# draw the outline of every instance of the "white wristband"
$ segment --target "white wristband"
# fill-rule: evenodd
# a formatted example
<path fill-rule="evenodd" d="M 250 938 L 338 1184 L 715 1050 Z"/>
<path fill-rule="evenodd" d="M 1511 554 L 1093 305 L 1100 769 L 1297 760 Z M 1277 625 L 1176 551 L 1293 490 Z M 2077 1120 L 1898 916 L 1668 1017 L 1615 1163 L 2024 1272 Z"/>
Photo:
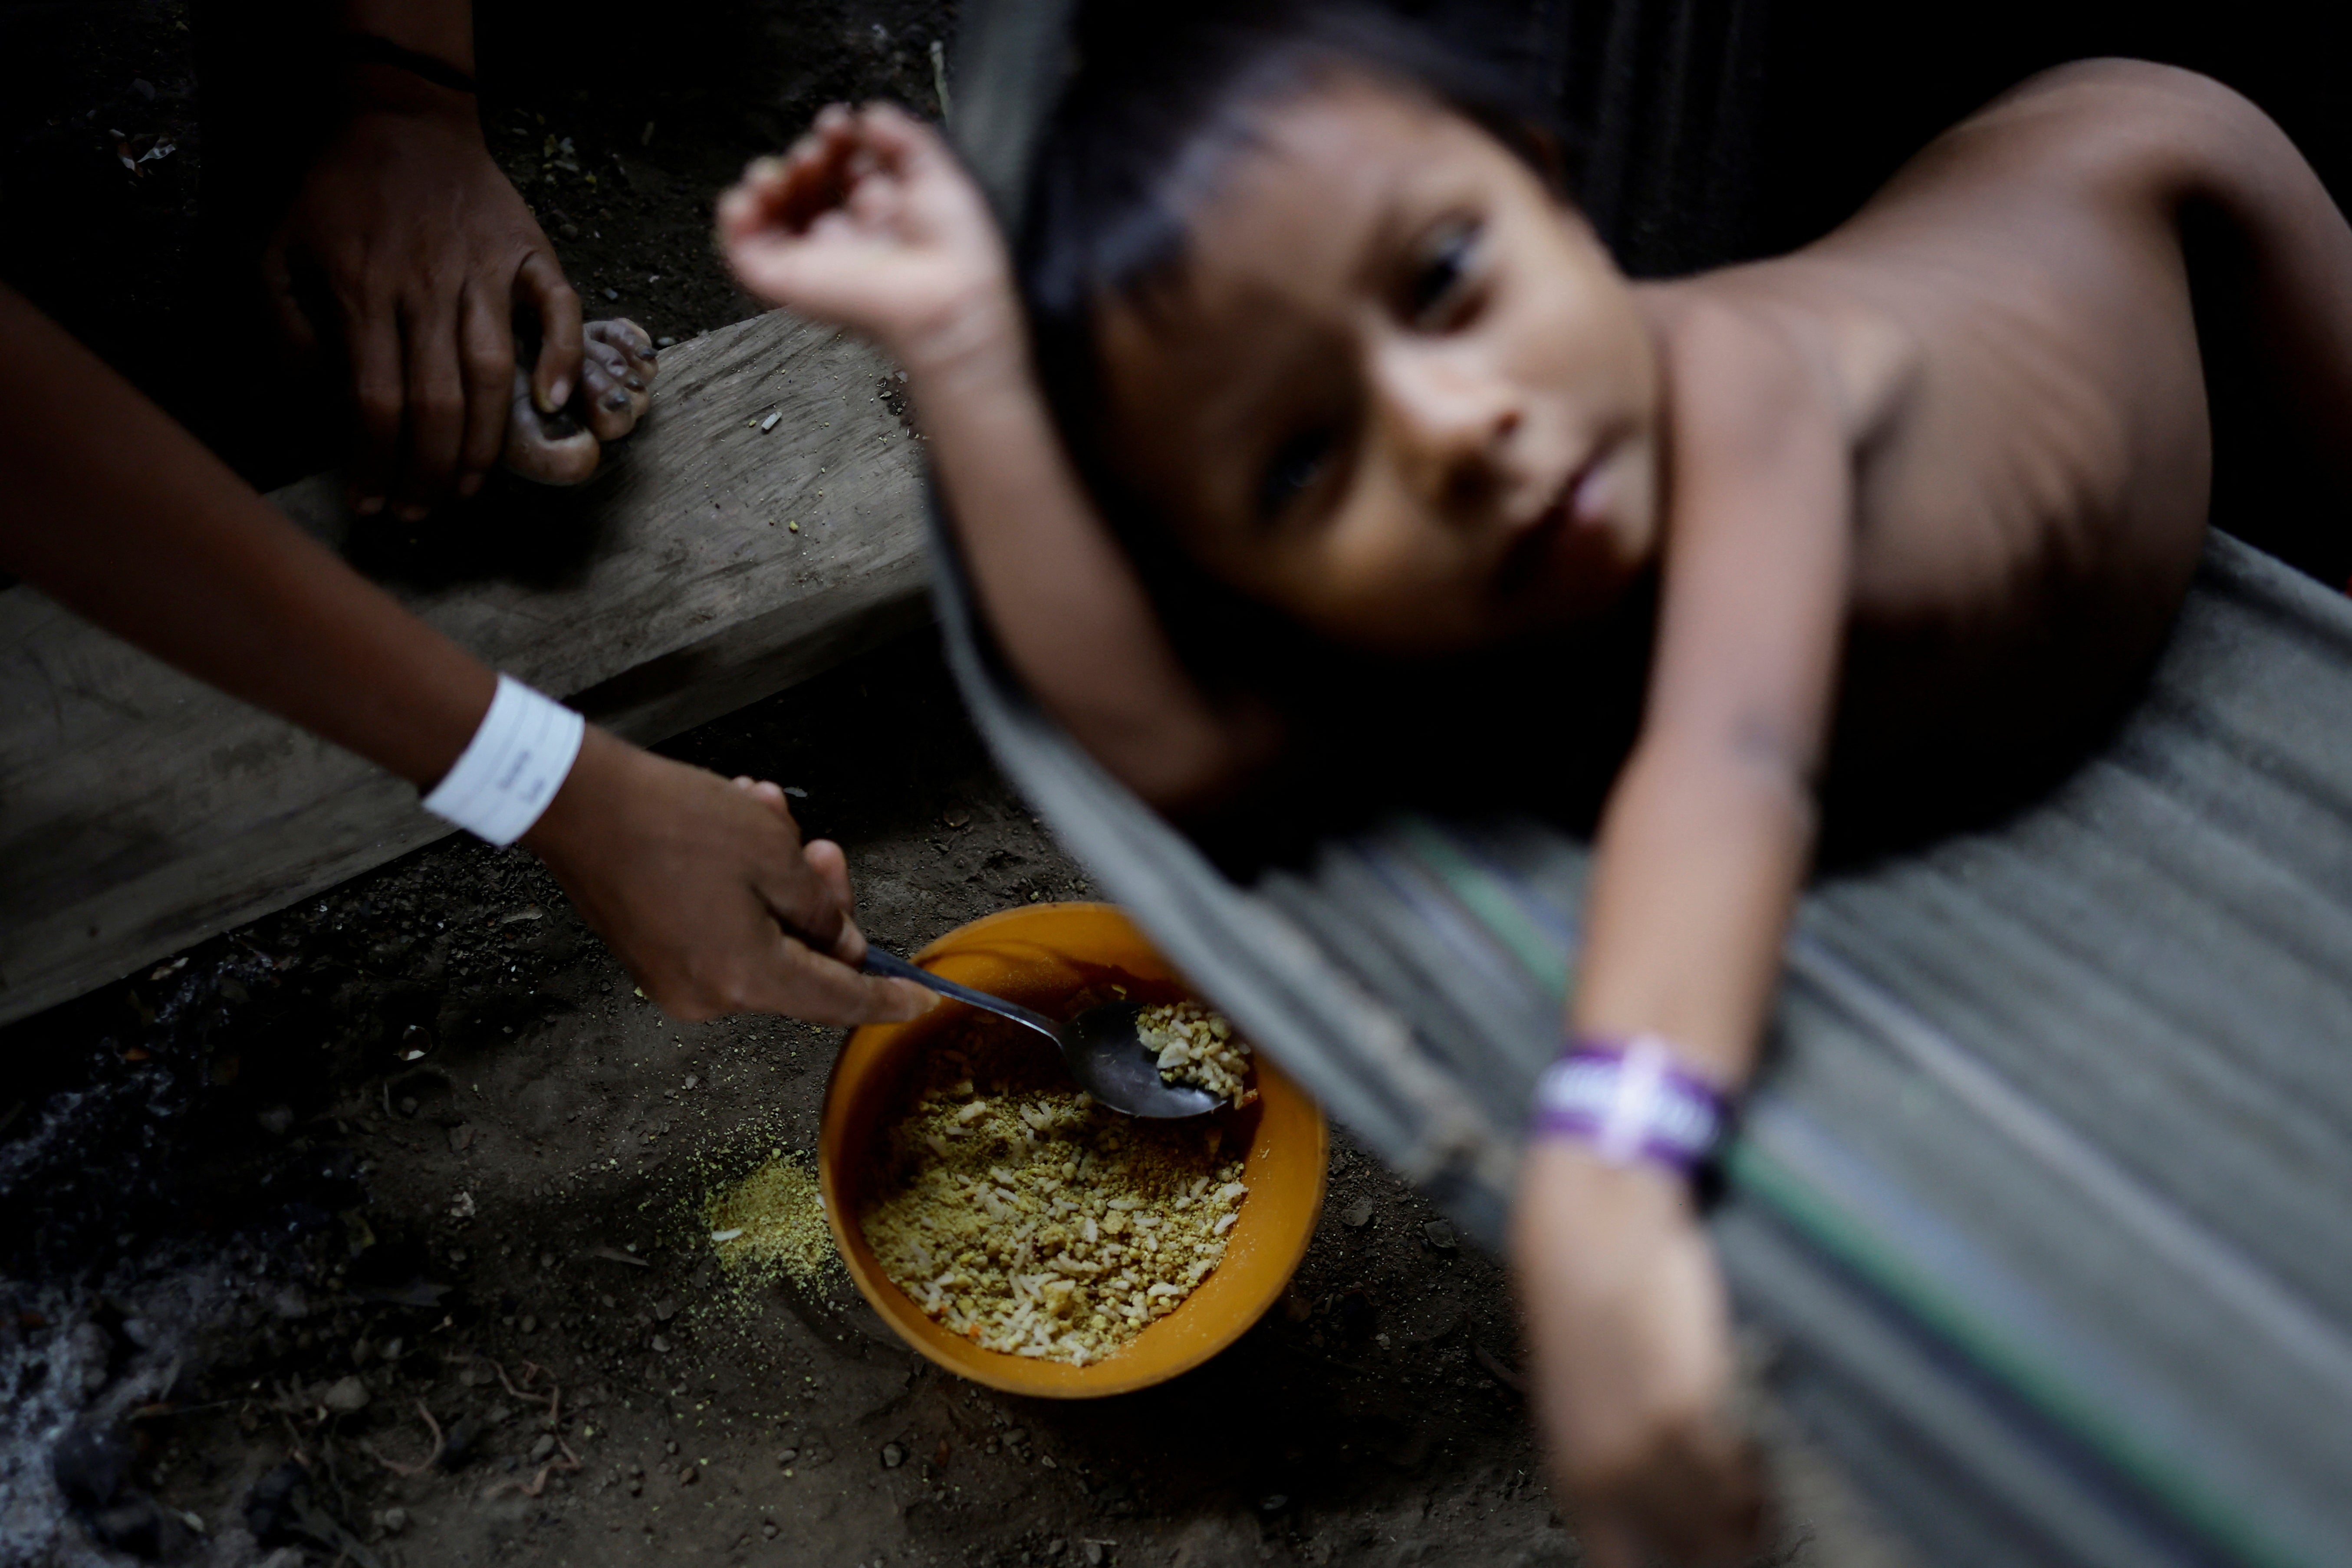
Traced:
<path fill-rule="evenodd" d="M 583 717 L 510 677 L 501 673 L 494 699 L 468 745 L 438 785 L 421 802 L 425 809 L 500 847 L 508 846 L 530 828 L 555 796 L 581 749 L 585 727 Z"/>

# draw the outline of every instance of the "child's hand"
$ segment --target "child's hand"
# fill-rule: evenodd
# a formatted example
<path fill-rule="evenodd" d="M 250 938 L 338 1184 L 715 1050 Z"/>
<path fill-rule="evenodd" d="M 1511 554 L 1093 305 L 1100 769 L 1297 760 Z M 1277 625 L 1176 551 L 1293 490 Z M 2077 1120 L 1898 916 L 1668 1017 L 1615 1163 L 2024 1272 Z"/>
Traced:
<path fill-rule="evenodd" d="M 811 317 L 850 328 L 876 341 L 910 371 L 937 369 L 968 353 L 1015 341 L 1017 320 L 1004 249 L 980 190 L 931 128 L 887 104 L 853 110 L 836 104 L 820 113 L 811 132 L 783 157 L 757 159 L 718 205 L 718 237 L 739 280 L 752 294 Z"/>
<path fill-rule="evenodd" d="M 1609 1166 L 1570 1143 L 1539 1142 L 1528 1154 L 1514 1216 L 1513 1258 L 1532 1347 L 1534 1395 L 1588 1561 L 1595 1568 L 1634 1568 L 1654 1553 L 1683 1568 L 1744 1562 L 1758 1549 L 1768 1508 L 1759 1461 L 1726 1417 L 1733 1365 L 1726 1296 L 1706 1237 L 1677 1178 L 1661 1171 Z"/>

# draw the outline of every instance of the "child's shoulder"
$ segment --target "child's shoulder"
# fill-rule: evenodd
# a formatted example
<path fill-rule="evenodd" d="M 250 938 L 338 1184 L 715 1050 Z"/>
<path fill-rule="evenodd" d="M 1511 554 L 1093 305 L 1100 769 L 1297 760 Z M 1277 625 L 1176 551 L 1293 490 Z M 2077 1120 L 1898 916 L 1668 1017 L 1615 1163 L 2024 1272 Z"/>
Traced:
<path fill-rule="evenodd" d="M 1644 289 L 1641 295 L 1678 403 L 1687 405 L 1689 392 L 1700 393 L 1717 420 L 1740 410 L 1760 437 L 1790 417 L 1828 417 L 1849 445 L 1865 443 L 1895 405 L 1920 363 L 1919 338 L 1904 319 L 1865 290 L 1821 286 L 1813 278 L 1785 273 L 1768 266 L 1731 269 Z"/>

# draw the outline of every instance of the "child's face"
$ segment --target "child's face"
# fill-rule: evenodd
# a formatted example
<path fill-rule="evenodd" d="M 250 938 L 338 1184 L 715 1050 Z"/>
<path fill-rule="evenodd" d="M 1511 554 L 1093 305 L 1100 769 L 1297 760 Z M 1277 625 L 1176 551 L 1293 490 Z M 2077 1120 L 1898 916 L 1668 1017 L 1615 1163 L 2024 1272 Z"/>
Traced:
<path fill-rule="evenodd" d="M 1652 339 L 1626 283 L 1580 216 L 1554 199 L 1528 168 L 1475 123 L 1409 94 L 1347 78 L 1275 108 L 1194 222 L 1181 274 L 1139 303 L 1108 307 L 1102 323 L 1110 459 L 1166 510 L 1187 548 L 1213 574 L 1346 645 L 1394 652 L 1454 650 L 1594 613 L 1611 604 L 1651 554 L 1656 539 L 1659 378 Z"/>

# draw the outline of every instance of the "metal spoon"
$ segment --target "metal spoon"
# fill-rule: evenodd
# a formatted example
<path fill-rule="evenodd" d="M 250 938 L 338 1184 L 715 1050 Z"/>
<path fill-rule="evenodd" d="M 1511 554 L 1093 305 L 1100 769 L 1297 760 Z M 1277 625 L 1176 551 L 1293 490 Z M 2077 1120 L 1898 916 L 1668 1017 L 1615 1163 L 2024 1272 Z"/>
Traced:
<path fill-rule="evenodd" d="M 905 979 L 1031 1028 L 1053 1040 L 1070 1073 L 1088 1094 L 1109 1108 L 1143 1119 L 1172 1119 L 1200 1115 L 1217 1109 L 1222 1100 L 1202 1088 L 1168 1084 L 1160 1079 L 1156 1056 L 1140 1039 L 1136 1024 L 1143 1005 L 1123 1001 L 1087 1008 L 1067 1025 L 1057 1025 L 1038 1012 L 939 977 L 896 955 L 869 945 L 861 967 L 868 973 Z"/>

